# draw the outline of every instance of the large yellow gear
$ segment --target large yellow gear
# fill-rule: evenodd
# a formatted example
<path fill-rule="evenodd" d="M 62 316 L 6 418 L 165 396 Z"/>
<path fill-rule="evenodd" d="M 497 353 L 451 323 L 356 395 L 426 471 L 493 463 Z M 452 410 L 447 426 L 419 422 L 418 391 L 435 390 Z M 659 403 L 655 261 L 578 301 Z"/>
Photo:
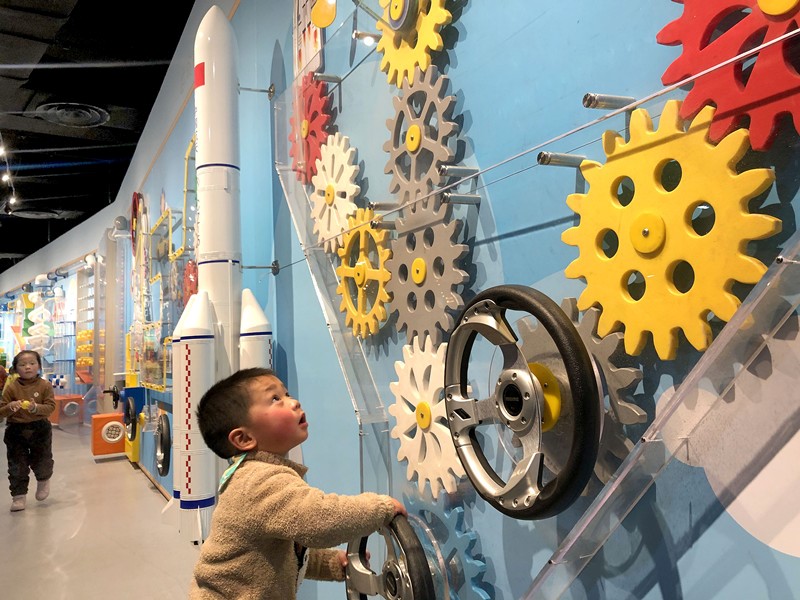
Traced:
<path fill-rule="evenodd" d="M 348 231 L 344 233 L 343 245 L 337 251 L 342 263 L 335 269 L 340 281 L 336 292 L 343 298 L 339 309 L 346 313 L 346 326 L 352 326 L 354 335 L 366 336 L 377 332 L 381 323 L 387 319 L 386 303 L 390 297 L 384 286 L 391 279 L 391 273 L 385 268 L 385 263 L 391 256 L 391 251 L 388 247 L 388 231 L 373 228 L 370 223 L 375 218 L 372 209 L 358 209 L 355 215 L 348 219 Z"/>
<path fill-rule="evenodd" d="M 402 88 L 406 79 L 409 85 L 414 83 L 415 69 L 418 65 L 423 73 L 431 64 L 430 51 L 441 51 L 444 46 L 440 30 L 452 21 L 452 13 L 445 8 L 445 0 L 380 0 L 380 5 L 384 10 L 383 19 L 376 24 L 382 35 L 375 49 L 382 54 L 380 69 L 388 74 L 388 82 Z"/>
<path fill-rule="evenodd" d="M 769 188 L 775 178 L 771 169 L 752 169 L 738 174 L 735 166 L 749 148 L 749 132 L 741 128 L 714 145 L 707 139 L 715 108 L 705 107 L 687 129 L 679 114 L 681 102 L 674 100 L 667 102 L 656 131 L 648 112 L 638 108 L 631 117 L 629 143 L 610 130 L 602 135 L 607 164 L 585 160 L 580 168 L 590 187 L 588 193 L 569 195 L 567 205 L 581 217 L 578 225 L 562 233 L 563 242 L 578 247 L 579 255 L 565 270 L 566 277 L 586 279 L 586 286 L 577 303 L 581 310 L 598 304 L 603 309 L 598 324 L 598 335 L 602 337 L 624 326 L 625 352 L 637 356 L 647 344 L 646 332 L 650 332 L 660 359 L 672 359 L 676 356 L 679 328 L 696 349 L 704 351 L 712 341 L 708 313 L 729 322 L 741 303 L 730 290 L 735 281 L 754 285 L 767 269 L 758 259 L 744 254 L 749 240 L 763 239 L 780 231 L 781 221 L 773 217 L 748 212 L 748 201 Z"/>

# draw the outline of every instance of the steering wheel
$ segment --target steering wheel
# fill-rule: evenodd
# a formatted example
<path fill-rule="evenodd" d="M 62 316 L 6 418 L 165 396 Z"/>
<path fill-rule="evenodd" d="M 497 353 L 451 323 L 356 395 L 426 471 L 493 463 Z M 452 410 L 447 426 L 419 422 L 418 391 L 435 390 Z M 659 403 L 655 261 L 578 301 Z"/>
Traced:
<path fill-rule="evenodd" d="M 156 442 L 155 446 L 157 471 L 160 476 L 165 476 L 169 473 L 172 444 L 171 430 L 168 415 L 162 414 L 159 418 L 156 431 Z"/>
<path fill-rule="evenodd" d="M 560 513 L 574 502 L 588 483 L 598 454 L 602 416 L 598 385 L 590 356 L 572 322 L 554 301 L 535 289 L 518 285 L 500 285 L 478 294 L 463 310 L 448 343 L 445 368 L 445 402 L 451 436 L 467 475 L 478 493 L 501 513 L 520 519 L 544 519 Z M 553 479 L 543 484 L 544 455 L 542 451 L 542 408 L 544 401 L 543 383 L 532 373 L 517 343 L 518 338 L 506 319 L 506 310 L 527 312 L 535 317 L 553 340 L 564 363 L 573 404 L 574 428 L 569 456 Z M 470 354 L 478 333 L 500 349 L 503 359 L 502 371 L 490 397 L 483 399 L 472 398 L 467 376 Z M 478 426 L 500 423 L 511 431 L 520 443 L 522 456 L 506 482 L 492 467 L 484 454 L 476 434 Z"/>
<path fill-rule="evenodd" d="M 387 556 L 380 573 L 374 573 L 368 565 L 367 552 L 367 537 L 350 542 L 347 549 L 346 588 L 348 600 L 366 600 L 367 596 L 379 595 L 388 600 L 435 600 L 434 585 L 429 564 L 420 541 L 406 517 L 397 514 L 388 526 L 380 530 L 387 546 Z"/>
<path fill-rule="evenodd" d="M 133 398 L 127 398 L 125 404 L 123 417 L 125 426 L 127 439 L 131 442 L 135 441 L 137 433 L 137 419 L 135 402 Z"/>

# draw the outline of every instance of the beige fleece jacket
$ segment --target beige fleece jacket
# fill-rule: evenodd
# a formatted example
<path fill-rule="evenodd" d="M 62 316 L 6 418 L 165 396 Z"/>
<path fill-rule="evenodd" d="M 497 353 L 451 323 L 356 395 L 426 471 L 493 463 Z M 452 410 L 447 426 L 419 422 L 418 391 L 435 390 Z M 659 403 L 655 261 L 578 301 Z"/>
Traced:
<path fill-rule="evenodd" d="M 342 581 L 345 572 L 338 560 L 338 550 L 329 548 L 367 535 L 388 524 L 394 516 L 394 506 L 390 497 L 371 493 L 352 496 L 328 494 L 307 484 L 303 478 L 308 468 L 278 455 L 266 452 L 250 453 L 234 473 L 221 494 L 213 515 L 209 538 L 204 542 L 195 571 L 189 598 L 193 600 L 220 599 L 255 600 L 295 600 L 299 570 L 295 542 L 310 549 L 305 578 Z"/>
<path fill-rule="evenodd" d="M 55 409 L 54 391 L 51 383 L 40 377 L 26 383 L 19 378 L 9 379 L 2 393 L 2 399 L 0 399 L 0 418 L 7 417 L 8 423 L 28 423 L 39 420 L 46 420 Z M 36 402 L 36 414 L 24 409 L 13 412 L 6 406 L 13 400 Z"/>

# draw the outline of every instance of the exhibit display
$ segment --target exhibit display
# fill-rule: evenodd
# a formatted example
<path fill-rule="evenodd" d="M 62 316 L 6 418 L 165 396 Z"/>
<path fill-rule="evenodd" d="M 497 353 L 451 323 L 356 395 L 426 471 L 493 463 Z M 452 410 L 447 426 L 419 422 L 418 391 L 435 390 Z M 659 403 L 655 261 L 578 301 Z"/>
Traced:
<path fill-rule="evenodd" d="M 249 1 L 203 9 L 190 29 L 193 51 L 176 58 L 175 112 L 124 198 L 127 222 L 108 239 L 119 254 L 99 248 L 74 275 L 74 319 L 55 320 L 55 304 L 33 287 L 15 316 L 23 343 L 59 353 L 51 382 L 68 386 L 57 370 L 122 399 L 118 409 L 81 394 L 81 402 L 63 406 L 62 417 L 92 421 L 93 455 L 124 454 L 170 499 L 164 513 L 182 539 L 198 545 L 207 538 L 223 465 L 204 444 L 196 424 L 197 401 L 212 384 L 241 368 L 271 367 L 307 412 L 311 435 L 302 447 L 310 484 L 339 495 L 372 491 L 401 499 L 409 513 L 375 535 L 348 542 L 347 585 L 305 582 L 298 597 L 489 599 L 791 597 L 800 586 L 796 456 L 798 443 L 794 389 L 798 351 L 798 127 L 796 116 L 800 2 L 788 1 L 531 4 L 413 0 L 295 1 L 293 6 Z M 138 405 L 128 390 L 144 391 Z"/>

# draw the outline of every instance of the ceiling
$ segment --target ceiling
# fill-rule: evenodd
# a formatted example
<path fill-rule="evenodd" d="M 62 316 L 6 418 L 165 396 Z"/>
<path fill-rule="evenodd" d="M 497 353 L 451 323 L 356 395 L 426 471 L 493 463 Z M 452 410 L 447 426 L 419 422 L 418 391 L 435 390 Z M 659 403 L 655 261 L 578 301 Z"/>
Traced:
<path fill-rule="evenodd" d="M 6 153 L 0 160 L 0 174 L 5 173 L 7 164 L 10 182 L 0 182 L 0 273 L 114 202 L 193 5 L 194 0 L 170 0 L 162 3 L 130 2 L 119 5 L 102 0 L 0 0 L 0 134 Z M 13 205 L 9 201 L 12 195 L 17 199 Z"/>

